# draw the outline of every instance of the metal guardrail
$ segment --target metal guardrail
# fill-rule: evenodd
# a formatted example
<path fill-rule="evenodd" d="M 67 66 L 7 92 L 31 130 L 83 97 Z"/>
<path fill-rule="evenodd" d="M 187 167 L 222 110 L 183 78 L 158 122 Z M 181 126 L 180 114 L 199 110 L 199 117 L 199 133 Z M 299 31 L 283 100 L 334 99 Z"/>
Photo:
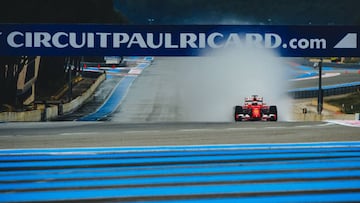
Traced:
<path fill-rule="evenodd" d="M 356 92 L 360 92 L 360 82 L 351 82 L 353 83 L 348 83 L 335 85 L 325 86 L 323 88 L 323 96 L 331 96 L 344 94 Z M 316 87 L 312 87 L 308 88 L 302 88 L 296 89 L 289 91 L 290 96 L 291 96 L 296 99 L 309 98 L 314 98 L 318 97 L 318 88 Z M 351 114 L 360 112 L 360 105 L 346 105 L 344 104 L 341 109 L 342 112 Z"/>
<path fill-rule="evenodd" d="M 326 86 L 323 87 L 323 95 L 326 96 L 330 96 L 344 94 L 360 91 L 360 81 L 358 82 L 346 83 L 342 84 Z M 292 90 L 289 91 L 290 96 L 291 96 L 296 99 L 305 98 L 314 98 L 318 96 L 318 88 L 316 87 L 312 87 L 308 88 L 300 88 Z"/>
<path fill-rule="evenodd" d="M 118 63 L 114 63 L 98 62 L 80 62 L 80 66 L 81 68 L 94 67 L 111 67 L 115 66 L 120 67 L 126 67 L 126 62 L 124 61 L 122 61 Z"/>
<path fill-rule="evenodd" d="M 343 113 L 352 114 L 360 112 L 360 105 L 343 105 L 342 108 L 341 107 Z"/>

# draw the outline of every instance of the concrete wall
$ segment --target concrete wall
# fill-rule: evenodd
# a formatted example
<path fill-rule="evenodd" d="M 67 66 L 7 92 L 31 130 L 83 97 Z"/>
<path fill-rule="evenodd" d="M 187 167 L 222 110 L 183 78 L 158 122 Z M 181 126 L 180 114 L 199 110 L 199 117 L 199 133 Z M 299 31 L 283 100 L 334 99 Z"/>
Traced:
<path fill-rule="evenodd" d="M 341 109 L 338 107 L 332 105 L 325 102 L 323 102 L 323 109 L 333 112 L 341 113 Z M 318 104 L 317 100 L 313 99 L 315 100 L 312 100 L 311 104 L 314 106 L 317 106 Z"/>
<path fill-rule="evenodd" d="M 6 122 L 11 121 L 40 121 L 42 112 L 41 110 L 33 110 L 33 111 L 15 112 L 4 112 L 0 113 L 0 121 Z"/>
<path fill-rule="evenodd" d="M 52 107 L 48 107 L 45 109 L 46 113 L 44 116 L 46 116 L 42 119 L 46 120 L 48 120 L 55 119 L 58 115 L 58 106 L 50 106 Z"/>
<path fill-rule="evenodd" d="M 48 120 L 54 119 L 58 116 L 59 110 L 57 105 L 52 105 L 49 107 L 44 108 L 44 105 L 39 105 L 38 109 L 36 110 L 20 112 L 1 112 L 0 115 L 0 121 L 3 122 L 17 122 L 32 121 L 32 122 Z M 89 89 L 80 96 L 71 101 L 71 102 L 63 104 L 63 112 L 64 114 L 69 113 L 74 111 L 82 105 L 95 91 L 100 84 L 105 80 L 106 76 L 105 74 L 102 74 L 91 86 Z"/>
<path fill-rule="evenodd" d="M 74 111 L 80 107 L 95 91 L 100 84 L 105 80 L 106 76 L 105 74 L 102 74 L 91 86 L 89 89 L 80 96 L 72 100 L 71 102 L 63 104 L 63 113 L 65 114 L 70 113 Z"/>

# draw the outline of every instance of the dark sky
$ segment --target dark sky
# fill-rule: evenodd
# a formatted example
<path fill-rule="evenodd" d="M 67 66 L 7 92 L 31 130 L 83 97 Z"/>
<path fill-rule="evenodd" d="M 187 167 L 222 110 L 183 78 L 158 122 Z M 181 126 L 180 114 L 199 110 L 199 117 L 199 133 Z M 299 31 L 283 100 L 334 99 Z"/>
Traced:
<path fill-rule="evenodd" d="M 264 24 L 287 25 L 360 25 L 360 0 L 2 0 L 0 3 L 0 23 L 123 23 L 126 21 L 132 24 L 232 24 Z"/>
<path fill-rule="evenodd" d="M 152 23 L 157 24 L 294 24 L 339 25 L 351 25 L 360 24 L 360 0 L 114 0 L 116 8 L 122 12 L 133 24 L 148 24 L 150 18 Z"/>
<path fill-rule="evenodd" d="M 122 16 L 114 10 L 114 4 L 113 0 L 0 0 L 0 23 L 119 23 L 123 22 Z"/>

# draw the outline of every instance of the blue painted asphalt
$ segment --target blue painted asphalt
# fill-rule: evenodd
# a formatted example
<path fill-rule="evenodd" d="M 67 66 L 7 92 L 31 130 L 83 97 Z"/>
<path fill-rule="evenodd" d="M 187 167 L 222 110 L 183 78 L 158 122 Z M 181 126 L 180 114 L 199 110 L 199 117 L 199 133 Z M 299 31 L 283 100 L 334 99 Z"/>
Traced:
<path fill-rule="evenodd" d="M 154 163 L 171 164 L 181 162 L 195 163 L 200 162 L 213 162 L 213 155 L 194 155 L 189 157 L 185 156 L 171 157 L 148 157 L 144 158 L 140 157 L 136 158 L 129 158 L 113 159 L 109 158 L 101 159 L 68 160 L 58 160 L 55 162 L 51 162 L 47 163 L 47 167 L 58 167 L 92 165 L 96 166 L 99 165 L 103 165 L 114 164 L 123 166 L 132 165 L 148 164 L 149 163 L 156 164 Z M 240 155 L 222 155 L 217 157 L 216 161 L 221 162 L 229 162 L 235 160 L 240 160 L 249 161 L 259 159 L 265 160 L 270 159 L 289 159 L 310 158 L 314 158 L 343 157 L 353 157 L 360 156 L 360 151 L 354 152 L 333 152 L 330 154 L 329 152 L 321 153 L 312 153 L 308 152 L 304 153 L 292 153 L 270 154 L 252 154 L 250 157 L 248 154 Z M 13 168 L 23 168 L 30 167 L 35 168 L 44 166 L 44 161 L 31 161 L 29 162 L 3 162 L 0 166 L 0 170 L 4 169 Z"/>
<path fill-rule="evenodd" d="M 317 70 L 312 67 L 301 65 L 294 65 L 291 67 L 293 67 L 298 70 L 305 73 L 300 73 L 300 75 L 297 71 L 293 74 L 297 74 L 293 77 L 296 79 L 299 79 L 311 77 L 319 75 L 318 74 L 318 70 Z M 333 71 L 334 69 L 334 68 L 324 66 L 326 67 L 322 67 L 322 70 L 325 71 Z"/>
<path fill-rule="evenodd" d="M 94 112 L 79 119 L 77 120 L 80 121 L 97 121 L 102 119 L 108 116 L 116 110 L 125 96 L 134 80 L 135 80 L 137 76 L 135 75 L 127 75 L 129 76 L 124 76 L 124 77 L 117 85 L 113 90 L 106 101 Z M 149 65 L 154 58 L 152 57 L 144 57 L 145 62 L 141 62 L 135 67 L 137 68 L 144 69 L 149 66 Z M 135 60 L 140 60 L 140 57 L 131 57 L 128 59 Z M 111 69 L 108 71 L 113 72 L 118 72 L 121 70 L 111 70 Z"/>
<path fill-rule="evenodd" d="M 298 71 L 294 71 L 293 76 L 293 78 L 298 79 L 303 79 L 311 77 L 318 76 L 318 70 L 317 70 L 312 67 L 301 65 L 292 65 L 292 67 L 300 71 L 300 74 Z M 339 84 L 324 86 L 323 87 L 324 90 L 328 90 L 333 89 L 345 87 L 359 86 L 360 84 L 360 82 L 350 82 L 352 83 L 347 83 Z M 290 92 L 309 91 L 314 91 L 318 90 L 318 87 L 310 87 L 306 88 L 299 88 L 288 91 Z M 336 70 L 332 67 L 327 67 L 325 66 L 321 69 L 324 71 L 333 71 Z"/>
<path fill-rule="evenodd" d="M 0 150 L 0 202 L 19 202 L 80 201 L 88 200 L 130 202 L 136 201 L 145 202 L 273 202 L 360 202 L 360 142 L 330 142 L 326 143 L 266 144 L 183 146 L 123 147 L 105 148 L 32 149 Z"/>
<path fill-rule="evenodd" d="M 0 176 L 2 181 L 33 181 L 41 179 L 47 179 L 51 172 L 51 177 L 59 181 L 74 178 L 85 178 L 83 179 L 91 178 L 114 177 L 121 177 L 142 176 L 169 175 L 194 174 L 204 172 L 204 168 L 205 166 L 208 173 L 232 173 L 241 172 L 245 173 L 250 171 L 255 172 L 279 171 L 279 172 L 293 169 L 295 168 L 299 170 L 310 170 L 315 168 L 323 171 L 330 170 L 338 171 L 340 169 L 345 168 L 353 170 L 357 169 L 357 165 L 354 165 L 354 161 L 358 161 L 358 159 L 352 158 L 344 158 L 340 159 L 333 159 L 333 163 L 330 165 L 326 162 L 322 161 L 322 162 L 310 160 L 296 161 L 298 160 L 288 161 L 285 163 L 280 162 L 274 165 L 245 165 L 241 166 L 221 164 L 222 165 L 204 164 L 200 167 L 195 167 L 194 164 L 183 164 L 183 166 L 189 166 L 189 168 L 185 167 L 177 168 L 178 167 L 148 166 L 136 166 L 137 171 L 134 171 L 134 166 L 111 167 L 101 166 L 94 166 L 90 169 L 86 168 L 73 168 L 71 173 L 63 174 L 64 170 L 62 169 L 45 169 L 47 170 L 40 169 L 30 175 L 28 171 L 24 171 L 8 170 L 0 171 Z"/>
<path fill-rule="evenodd" d="M 315 149 L 320 148 L 326 148 L 330 149 L 335 148 L 339 148 L 360 147 L 360 141 L 356 142 L 349 142 L 346 141 L 342 142 L 326 142 L 304 143 L 289 143 L 255 144 L 243 144 L 209 145 L 205 145 L 181 146 L 152 146 L 130 147 L 122 147 L 88 148 L 51 148 L 29 149 L 0 149 L 0 155 L 24 155 L 47 154 L 66 153 L 70 154 L 79 153 L 114 153 L 119 151 L 123 153 L 138 152 L 159 152 L 164 151 L 168 152 L 181 151 L 201 151 L 224 150 L 243 150 L 266 149 L 307 149 L 311 148 Z"/>
<path fill-rule="evenodd" d="M 97 111 L 79 119 L 77 120 L 82 121 L 96 121 L 101 119 L 107 116 L 112 113 L 117 109 L 128 90 L 133 81 L 135 80 L 136 76 L 125 76 L 118 84 L 113 90 L 109 97 L 102 105 Z"/>
<path fill-rule="evenodd" d="M 146 201 L 146 203 L 160 203 L 164 202 L 171 203 L 212 203 L 233 202 L 231 203 L 238 202 L 242 202 L 271 203 L 313 203 L 336 202 L 358 202 L 360 198 L 360 193 L 356 192 L 345 194 L 330 194 L 322 195 L 324 194 L 304 195 L 279 196 L 267 197 L 251 197 L 223 198 L 205 199 L 183 200 L 178 200 L 168 201 L 170 200 L 163 201 L 159 200 L 155 201 Z M 145 201 L 140 201 L 137 203 L 145 203 Z"/>
<path fill-rule="evenodd" d="M 203 156 L 206 155 L 210 156 L 217 155 L 246 155 L 249 153 L 247 151 L 239 149 L 234 149 L 225 151 L 223 150 L 217 150 L 197 151 L 165 151 L 161 153 L 155 152 L 138 152 L 129 154 L 121 153 L 109 153 L 109 151 L 101 152 L 100 148 L 96 153 L 92 152 L 77 152 L 73 151 L 70 156 L 65 153 L 57 152 L 53 152 L 51 155 L 47 154 L 37 153 L 36 160 L 46 161 L 47 160 L 53 160 L 55 154 L 57 160 L 67 160 L 82 159 L 86 158 L 88 159 L 97 158 L 107 159 L 122 158 L 155 157 L 162 157 L 166 156 L 170 157 L 179 156 L 192 156 L 199 155 Z M 0 156 L 0 161 L 10 161 L 14 159 L 24 161 L 28 161 L 34 159 L 30 156 L 23 156 L 26 155 L 30 155 L 27 153 L 18 153 L 18 155 L 4 156 Z M 279 153 L 292 153 L 297 152 L 308 153 L 308 149 L 299 148 L 297 149 L 272 149 L 271 152 L 272 154 Z M 311 153 L 325 153 L 334 151 L 333 149 L 323 148 L 314 148 Z M 252 149 L 251 154 L 266 154 L 270 153 L 266 150 L 260 149 Z M 341 148 L 341 152 L 357 152 L 358 148 L 356 147 Z M 6 152 L 1 153 L 0 150 L 0 154 L 6 155 Z"/>
<path fill-rule="evenodd" d="M 309 66 L 299 65 L 297 65 L 292 67 L 296 67 L 294 68 L 298 69 L 302 71 L 311 72 L 316 72 L 318 71 L 314 68 Z M 323 66 L 322 69 L 325 71 L 331 71 L 335 69 L 332 67 Z"/>
<path fill-rule="evenodd" d="M 40 182 L 35 184 L 26 182 L 24 183 L 0 183 L 0 191 L 28 190 L 37 189 L 51 189 L 73 187 L 79 188 L 80 187 L 86 187 L 90 185 L 93 187 L 97 187 L 126 186 L 128 187 L 133 185 L 148 184 L 156 185 L 163 184 L 192 184 L 197 182 L 201 182 L 205 184 L 221 181 L 225 181 L 229 183 L 243 181 L 241 182 L 250 181 L 269 181 L 273 180 L 279 181 L 289 179 L 297 180 L 308 179 L 315 179 L 314 177 L 321 179 L 342 178 L 351 177 L 360 179 L 360 170 L 353 170 L 351 171 L 345 171 L 335 172 L 331 171 L 293 172 L 289 172 L 262 174 L 219 174 L 215 176 L 210 176 L 196 175 L 186 176 L 180 175 L 176 176 L 154 177 L 141 177 L 134 179 L 124 179 L 124 177 L 114 177 L 109 180 L 91 180 L 75 182 L 71 182 L 66 180 L 56 182 L 56 185 L 52 182 Z"/>
<path fill-rule="evenodd" d="M 263 184 L 257 183 L 255 188 L 253 184 L 233 184 L 225 185 L 221 184 L 217 185 L 189 185 L 178 187 L 153 187 L 131 188 L 101 189 L 77 190 L 76 189 L 69 191 L 70 190 L 59 191 L 57 190 L 51 191 L 31 192 L 32 197 L 27 193 L 8 193 L 2 196 L 2 200 L 4 202 L 16 200 L 17 202 L 36 201 L 44 201 L 69 200 L 81 199 L 85 200 L 90 197 L 99 199 L 124 198 L 145 198 L 143 197 L 153 198 L 158 196 L 171 198 L 173 196 L 183 196 L 188 195 L 192 196 L 199 195 L 212 195 L 214 194 L 225 195 L 255 193 L 259 194 L 280 192 L 299 191 L 305 192 L 326 190 L 330 191 L 335 190 L 354 190 L 359 188 L 359 180 L 342 180 L 338 181 L 331 181 L 313 182 L 310 184 L 307 182 L 279 183 L 269 183 Z M 287 201 L 295 200 L 292 196 L 288 196 Z M 326 202 L 335 202 L 330 199 L 326 199 Z M 348 199 L 342 199 L 343 202 L 348 202 Z"/>
<path fill-rule="evenodd" d="M 295 76 L 295 79 L 300 79 L 307 78 L 311 77 L 318 76 L 318 73 L 314 72 L 307 72 L 309 73 L 305 73 Z"/>

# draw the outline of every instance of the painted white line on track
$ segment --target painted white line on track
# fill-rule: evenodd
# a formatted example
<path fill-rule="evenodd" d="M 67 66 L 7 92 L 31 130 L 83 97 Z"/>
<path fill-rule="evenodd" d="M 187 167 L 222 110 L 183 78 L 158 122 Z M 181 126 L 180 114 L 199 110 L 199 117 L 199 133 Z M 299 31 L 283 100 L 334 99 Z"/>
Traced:
<path fill-rule="evenodd" d="M 65 136 L 80 135 L 89 135 L 98 134 L 102 134 L 99 132 L 69 132 L 67 133 L 60 133 L 59 135 Z"/>
<path fill-rule="evenodd" d="M 293 128 L 293 127 L 279 126 L 271 126 L 269 127 L 263 127 L 266 129 L 282 129 Z"/>
<path fill-rule="evenodd" d="M 327 126 L 336 125 L 334 123 L 328 122 L 327 123 L 315 125 L 320 127 Z"/>
<path fill-rule="evenodd" d="M 360 127 L 360 120 L 328 120 L 327 122 L 340 125 L 344 126 L 353 127 Z M 360 136 L 360 131 L 359 134 Z"/>
<path fill-rule="evenodd" d="M 210 149 L 215 148 L 215 149 L 224 147 L 241 148 L 261 148 L 265 147 L 268 148 L 269 146 L 274 147 L 295 147 L 293 146 L 302 147 L 319 147 L 323 146 L 330 147 L 346 147 L 354 145 L 360 147 L 360 141 L 329 141 L 327 142 L 307 142 L 285 143 L 260 143 L 238 144 L 228 144 L 196 145 L 172 145 L 138 146 L 132 146 L 130 147 L 126 146 L 120 147 L 116 146 L 110 147 L 89 147 L 67 148 L 35 148 L 13 149 L 0 149 L 0 152 L 9 151 L 29 151 L 33 150 L 42 151 L 56 150 L 71 151 L 81 151 L 104 150 L 141 150 L 164 149 L 186 149 L 190 148 L 203 149 L 201 148 Z"/>
<path fill-rule="evenodd" d="M 250 130 L 255 130 L 258 128 L 244 128 L 238 127 L 240 128 L 226 128 L 223 130 L 230 131 L 235 131 Z"/>
<path fill-rule="evenodd" d="M 72 152 L 70 151 L 68 152 L 51 152 L 47 154 L 52 155 L 95 155 L 100 153 L 94 152 L 90 152 L 92 151 L 86 152 L 77 151 Z"/>
<path fill-rule="evenodd" d="M 144 130 L 140 131 L 124 131 L 123 133 L 129 134 L 142 133 L 158 133 L 161 131 L 159 130 Z"/>
<path fill-rule="evenodd" d="M 145 146 L 123 147 L 105 147 L 83 148 L 41 148 L 19 149 L 0 149 L 1 155 L 29 155 L 46 154 L 53 153 L 51 154 L 75 153 L 93 153 L 97 154 L 110 153 L 121 153 L 144 152 L 160 152 L 193 151 L 201 151 L 224 150 L 255 150 L 278 149 L 298 149 L 321 148 L 341 148 L 356 147 L 360 147 L 360 141 L 341 141 L 339 142 L 314 142 L 292 143 L 272 143 L 250 144 L 236 144 L 202 145 L 179 145 L 157 146 Z"/>
<path fill-rule="evenodd" d="M 181 129 L 176 131 L 185 132 L 197 132 L 210 131 L 214 131 L 217 129 L 209 129 L 206 128 L 202 129 Z"/>
<path fill-rule="evenodd" d="M 313 77 L 298 78 L 294 79 L 290 79 L 290 81 L 299 81 L 313 79 L 317 79 L 320 77 L 318 76 L 311 76 Z M 322 75 L 322 78 L 328 78 L 338 76 L 342 74 L 340 73 L 326 73 Z"/>

